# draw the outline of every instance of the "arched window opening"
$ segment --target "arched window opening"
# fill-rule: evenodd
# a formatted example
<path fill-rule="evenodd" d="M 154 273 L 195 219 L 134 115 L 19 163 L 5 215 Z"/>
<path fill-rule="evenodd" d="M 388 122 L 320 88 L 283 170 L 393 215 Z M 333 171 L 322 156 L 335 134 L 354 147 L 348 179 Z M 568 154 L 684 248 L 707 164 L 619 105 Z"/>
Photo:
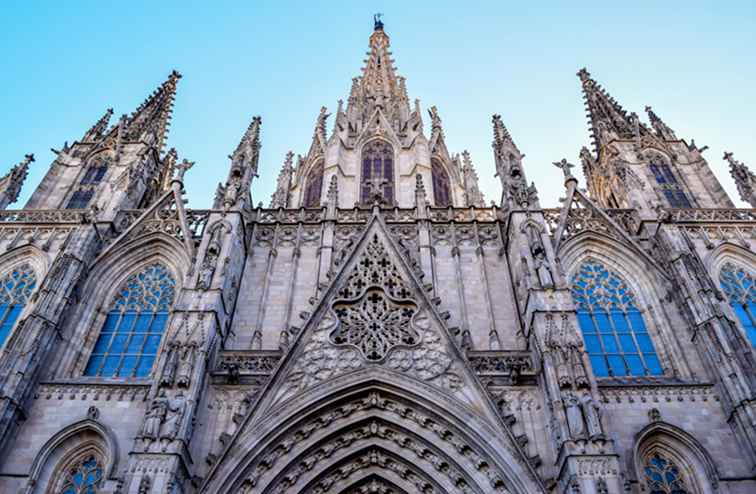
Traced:
<path fill-rule="evenodd" d="M 649 168 L 667 201 L 670 207 L 675 208 L 691 208 L 692 206 L 686 194 L 674 174 L 670 166 L 660 157 L 655 156 L 650 159 Z"/>
<path fill-rule="evenodd" d="M 12 330 L 17 320 L 31 296 L 36 286 L 37 281 L 35 273 L 29 264 L 23 264 L 6 273 L 0 280 L 0 346 L 2 346 Z"/>
<path fill-rule="evenodd" d="M 754 277 L 753 273 L 740 266 L 737 266 L 728 261 L 722 268 L 720 272 L 720 286 L 727 297 L 730 305 L 737 316 L 744 330 L 752 345 L 756 347 L 756 287 L 754 284 Z"/>
<path fill-rule="evenodd" d="M 76 190 L 67 204 L 66 209 L 85 209 L 88 205 L 94 194 L 94 189 L 90 188 L 82 188 Z"/>
<path fill-rule="evenodd" d="M 87 184 L 87 185 L 100 183 L 104 177 L 108 168 L 108 160 L 103 157 L 91 159 L 84 176 L 82 179 L 81 184 Z"/>
<path fill-rule="evenodd" d="M 119 289 L 115 297 L 84 373 L 87 376 L 118 377 L 144 377 L 150 375 L 175 296 L 175 281 L 168 269 L 161 264 L 155 263 L 128 277 Z"/>
<path fill-rule="evenodd" d="M 657 451 L 656 451 L 646 457 L 643 467 L 645 482 L 651 494 L 687 494 L 691 493 L 685 482 L 682 471 L 674 461 Z"/>
<path fill-rule="evenodd" d="M 103 470 L 102 463 L 94 454 L 90 454 L 70 465 L 63 473 L 62 486 L 55 492 L 61 494 L 96 494 L 98 487 L 103 479 Z"/>
<path fill-rule="evenodd" d="M 432 162 L 432 176 L 434 196 L 435 205 L 439 207 L 446 207 L 452 205 L 450 189 L 450 181 L 449 176 L 442 164 L 434 159 Z"/>
<path fill-rule="evenodd" d="M 661 375 L 663 371 L 651 339 L 646 328 L 644 319 L 635 302 L 635 296 L 630 288 L 620 275 L 607 269 L 602 263 L 594 260 L 587 260 L 581 266 L 578 272 L 572 277 L 572 295 L 577 307 L 577 313 L 579 324 L 594 373 L 598 376 L 628 376 Z"/>
<path fill-rule="evenodd" d="M 392 204 L 394 200 L 394 188 L 393 149 L 391 145 L 384 141 L 380 140 L 374 140 L 366 145 L 363 149 L 362 154 L 361 199 L 363 203 L 370 203 L 376 195 L 381 195 L 384 201 Z"/>
<path fill-rule="evenodd" d="M 322 190 L 324 167 L 322 160 L 312 168 L 307 177 L 305 186 L 304 197 L 304 207 L 309 208 L 316 208 L 320 206 Z"/>

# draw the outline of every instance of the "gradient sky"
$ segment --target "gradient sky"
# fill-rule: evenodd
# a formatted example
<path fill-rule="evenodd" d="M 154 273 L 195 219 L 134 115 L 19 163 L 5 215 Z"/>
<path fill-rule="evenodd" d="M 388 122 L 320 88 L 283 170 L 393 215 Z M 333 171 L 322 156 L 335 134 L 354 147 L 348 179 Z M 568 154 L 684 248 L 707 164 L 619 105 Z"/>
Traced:
<path fill-rule="evenodd" d="M 406 76 L 410 98 L 420 98 L 423 109 L 438 106 L 450 152 L 470 151 L 488 201 L 499 200 L 500 188 L 493 174 L 491 114 L 499 112 L 523 154 L 527 176 L 537 184 L 543 206 L 554 206 L 563 192 L 561 176 L 551 163 L 564 157 L 577 164 L 580 146 L 590 144 L 577 72 L 584 65 L 628 111 L 636 111 L 645 120 L 644 105 L 649 104 L 683 138 L 711 147 L 704 155 L 732 197 L 738 197 L 721 156 L 726 149 L 756 170 L 756 2 L 638 1 L 616 6 L 609 2 L 564 2 L 534 5 L 530 2 L 384 2 L 243 2 L 109 2 L 80 0 L 73 2 L 0 2 L 0 71 L 4 86 L 0 99 L 0 175 L 32 151 L 37 157 L 16 208 L 24 203 L 55 157 L 50 150 L 79 138 L 109 106 L 118 114 L 129 113 L 176 68 L 181 74 L 168 146 L 176 147 L 180 156 L 197 162 L 186 178 L 190 208 L 209 207 L 216 183 L 227 176 L 228 159 L 254 114 L 263 116 L 260 177 L 252 186 L 253 199 L 268 204 L 285 152 L 307 153 L 320 105 L 335 111 L 338 98 L 347 98 L 352 76 L 359 75 L 372 27 L 372 13 L 382 11 L 399 73 Z"/>

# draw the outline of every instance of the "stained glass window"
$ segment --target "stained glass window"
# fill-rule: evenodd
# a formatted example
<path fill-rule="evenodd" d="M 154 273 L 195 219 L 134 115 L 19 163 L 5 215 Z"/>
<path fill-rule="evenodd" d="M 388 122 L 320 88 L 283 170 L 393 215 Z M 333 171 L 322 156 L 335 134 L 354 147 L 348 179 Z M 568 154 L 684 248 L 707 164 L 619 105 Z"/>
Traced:
<path fill-rule="evenodd" d="M 389 203 L 393 203 L 394 197 L 394 187 L 393 150 L 390 144 L 381 140 L 374 140 L 366 145 L 363 149 L 362 154 L 361 199 L 364 204 L 372 201 L 371 194 L 381 193 L 385 201 Z"/>
<path fill-rule="evenodd" d="M 103 476 L 103 469 L 101 464 L 94 455 L 89 455 L 83 460 L 76 463 L 66 470 L 64 474 L 65 476 L 62 487 L 57 492 L 60 494 L 96 494 L 98 491 L 97 487 L 101 483 Z"/>
<path fill-rule="evenodd" d="M 727 262 L 723 267 L 720 273 L 720 285 L 729 300 L 730 305 L 733 309 L 741 323 L 752 345 L 756 346 L 756 286 L 754 286 L 754 274 L 742 267 L 734 265 L 733 263 Z"/>
<path fill-rule="evenodd" d="M 629 286 L 617 273 L 610 271 L 599 261 L 589 260 L 582 264 L 579 270 L 572 278 L 572 294 L 577 307 L 577 317 L 594 373 L 598 376 L 628 376 L 661 375 L 663 371 L 651 339 L 647 331 L 643 316 L 637 307 L 634 294 Z"/>
<path fill-rule="evenodd" d="M 96 184 L 100 183 L 108 168 L 108 161 L 104 158 L 95 158 L 89 163 L 85 174 L 81 181 L 82 184 Z"/>
<path fill-rule="evenodd" d="M 119 377 L 144 377 L 150 374 L 169 315 L 175 295 L 175 281 L 166 267 L 157 263 L 151 265 L 132 275 L 123 283 L 115 297 L 84 373 L 88 376 Z"/>
<path fill-rule="evenodd" d="M 66 209 L 85 209 L 88 205 L 93 196 L 94 192 L 92 188 L 87 187 L 76 190 L 67 204 Z"/>
<path fill-rule="evenodd" d="M 683 477 L 678 466 L 671 460 L 661 455 L 658 452 L 651 455 L 646 461 L 644 467 L 644 471 L 646 483 L 651 494 L 687 494 L 690 492 L 685 484 Z"/>
<path fill-rule="evenodd" d="M 312 168 L 308 175 L 306 182 L 304 196 L 304 207 L 309 208 L 319 207 L 321 198 L 324 168 L 322 160 Z"/>
<path fill-rule="evenodd" d="M 434 159 L 432 162 L 432 173 L 433 187 L 435 206 L 444 207 L 451 205 L 450 184 L 449 176 L 441 163 Z"/>
<path fill-rule="evenodd" d="M 27 302 L 30 298 L 36 286 L 36 274 L 28 264 L 23 264 L 13 269 L 0 278 L 0 347 L 5 342 Z"/>
<path fill-rule="evenodd" d="M 670 207 L 675 208 L 691 208 L 692 206 L 685 193 L 669 165 L 664 162 L 661 158 L 653 157 L 649 164 L 649 168 L 667 201 Z"/>

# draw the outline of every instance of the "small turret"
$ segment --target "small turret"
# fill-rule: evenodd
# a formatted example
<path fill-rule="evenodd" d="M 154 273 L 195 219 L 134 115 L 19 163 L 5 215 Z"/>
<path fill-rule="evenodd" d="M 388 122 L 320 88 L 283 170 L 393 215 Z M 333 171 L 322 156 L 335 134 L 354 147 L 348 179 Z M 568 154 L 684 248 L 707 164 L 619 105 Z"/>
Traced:
<path fill-rule="evenodd" d="M 224 211 L 235 210 L 243 210 L 251 207 L 251 201 L 250 190 L 252 181 L 257 175 L 260 146 L 259 135 L 262 117 L 254 116 L 235 151 L 229 157 L 232 162 L 228 177 L 225 184 L 219 184 L 216 194 L 216 207 L 220 206 Z"/>
<path fill-rule="evenodd" d="M 272 196 L 270 204 L 270 208 L 287 208 L 289 204 L 289 196 L 294 169 L 292 165 L 293 161 L 294 153 L 290 150 L 286 155 L 286 156 L 277 180 L 277 185 L 276 190 Z"/>
<path fill-rule="evenodd" d="M 465 191 L 466 206 L 485 207 L 485 199 L 479 187 L 479 180 L 471 159 L 470 154 L 466 149 L 462 153 L 463 164 L 462 169 L 463 180 Z"/>
<path fill-rule="evenodd" d="M 0 210 L 6 209 L 7 206 L 13 203 L 17 200 L 25 180 L 28 174 L 28 170 L 30 163 L 35 161 L 33 154 L 27 154 L 23 160 L 12 168 L 7 174 L 0 179 Z"/>

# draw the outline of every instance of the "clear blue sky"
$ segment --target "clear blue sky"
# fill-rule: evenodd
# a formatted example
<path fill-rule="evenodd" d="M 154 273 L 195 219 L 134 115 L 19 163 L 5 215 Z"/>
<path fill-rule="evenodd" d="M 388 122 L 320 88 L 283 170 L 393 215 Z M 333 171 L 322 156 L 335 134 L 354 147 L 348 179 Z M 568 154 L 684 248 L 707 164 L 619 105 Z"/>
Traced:
<path fill-rule="evenodd" d="M 233 150 L 254 114 L 263 116 L 260 177 L 253 186 L 253 198 L 267 205 L 285 152 L 306 153 L 320 105 L 335 111 L 337 99 L 347 97 L 351 79 L 359 73 L 372 29 L 372 13 L 382 11 L 399 72 L 407 78 L 410 97 L 420 99 L 424 109 L 436 104 L 442 117 L 449 147 L 454 152 L 470 150 L 488 200 L 499 198 L 498 180 L 493 178 L 491 114 L 500 113 L 523 153 L 528 177 L 536 182 L 544 205 L 555 205 L 564 188 L 551 162 L 565 157 L 577 164 L 580 146 L 590 143 L 576 71 L 584 65 L 627 110 L 642 114 L 647 103 L 681 136 L 711 148 L 704 154 L 731 195 L 737 196 L 721 154 L 727 148 L 756 172 L 756 2 L 638 1 L 617 6 L 615 2 L 564 2 L 560 3 L 498 2 L 334 2 L 324 6 L 317 2 L 101 2 L 1 2 L 0 7 L 0 73 L 4 82 L 0 102 L 0 174 L 33 151 L 37 157 L 17 207 L 25 201 L 54 158 L 49 149 L 78 138 L 110 106 L 117 115 L 130 112 L 175 68 L 184 75 L 179 85 L 169 142 L 183 156 L 198 163 L 187 175 L 190 207 L 208 207 L 217 182 L 226 176 L 229 153 Z"/>

